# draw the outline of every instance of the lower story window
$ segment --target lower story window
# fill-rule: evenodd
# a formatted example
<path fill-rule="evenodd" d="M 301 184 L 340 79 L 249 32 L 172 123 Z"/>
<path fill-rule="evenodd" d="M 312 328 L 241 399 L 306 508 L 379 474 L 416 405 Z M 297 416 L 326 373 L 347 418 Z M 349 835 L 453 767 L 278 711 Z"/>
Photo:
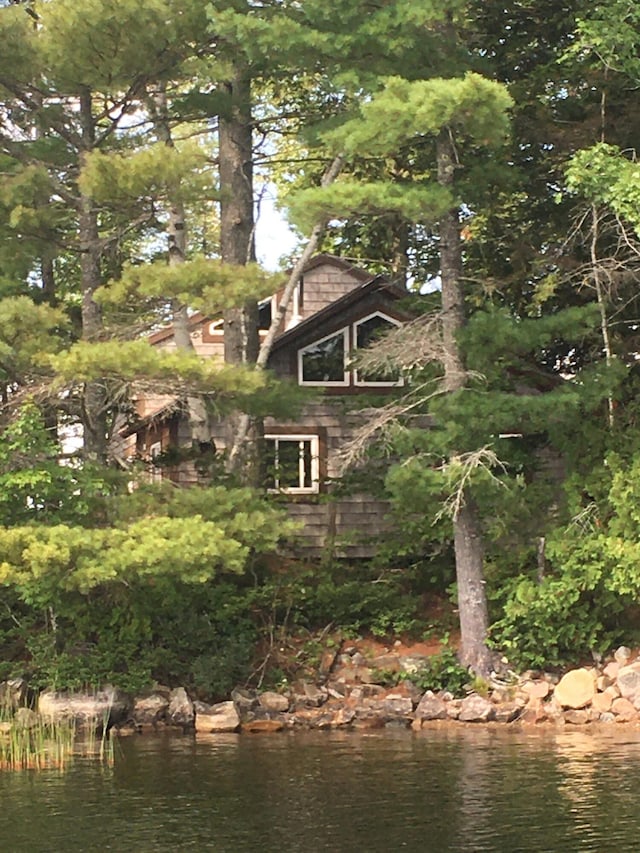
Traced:
<path fill-rule="evenodd" d="M 290 493 L 317 493 L 319 489 L 319 436 L 307 435 L 265 435 L 267 473 L 267 483 L 269 491 L 278 491 Z"/>
<path fill-rule="evenodd" d="M 155 460 L 162 454 L 162 445 L 160 441 L 158 441 L 151 444 L 149 448 L 150 472 L 150 479 L 153 483 L 162 481 L 162 469 L 157 465 Z"/>

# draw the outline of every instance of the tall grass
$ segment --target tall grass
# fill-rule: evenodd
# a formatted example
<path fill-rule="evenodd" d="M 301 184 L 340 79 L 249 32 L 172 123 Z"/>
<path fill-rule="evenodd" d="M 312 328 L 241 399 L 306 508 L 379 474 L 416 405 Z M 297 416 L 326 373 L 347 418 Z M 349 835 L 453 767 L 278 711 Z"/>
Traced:
<path fill-rule="evenodd" d="M 86 731 L 78 731 L 72 721 L 55 721 L 34 715 L 33 719 L 23 722 L 14 718 L 13 709 L 0 709 L 0 770 L 64 770 L 77 754 L 89 756 L 112 764 L 114 757 L 114 746 L 107 729 L 106 720 L 103 721 L 101 734 L 98 738 L 96 727 L 90 726 Z"/>

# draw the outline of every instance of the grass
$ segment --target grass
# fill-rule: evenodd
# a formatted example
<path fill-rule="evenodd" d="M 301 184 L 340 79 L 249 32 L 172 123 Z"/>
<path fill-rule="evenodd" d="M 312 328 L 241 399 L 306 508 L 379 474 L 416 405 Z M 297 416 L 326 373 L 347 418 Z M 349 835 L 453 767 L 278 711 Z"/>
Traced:
<path fill-rule="evenodd" d="M 98 737 L 95 727 L 90 727 L 83 738 L 79 738 L 74 724 L 68 720 L 54 721 L 35 715 L 31 719 L 23 722 L 15 719 L 12 710 L 4 709 L 0 711 L 0 770 L 64 770 L 76 755 L 90 756 L 112 764 L 114 757 L 113 742 L 108 734 L 106 725 L 102 725 L 102 734 Z"/>

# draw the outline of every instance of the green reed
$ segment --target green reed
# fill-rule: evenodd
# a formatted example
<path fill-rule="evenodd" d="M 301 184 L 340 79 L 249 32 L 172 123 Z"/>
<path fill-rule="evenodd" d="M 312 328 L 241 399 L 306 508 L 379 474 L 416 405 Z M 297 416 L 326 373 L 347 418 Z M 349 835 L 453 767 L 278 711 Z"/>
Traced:
<path fill-rule="evenodd" d="M 64 720 L 56 721 L 35 715 L 31 719 L 24 721 L 14 719 L 13 709 L 0 709 L 0 770 L 64 770 L 76 755 L 88 756 L 110 764 L 114 761 L 114 745 L 107 728 L 106 720 L 102 721 L 101 734 L 96 733 L 99 727 L 90 722 L 86 729 L 78 730 L 72 721 Z"/>

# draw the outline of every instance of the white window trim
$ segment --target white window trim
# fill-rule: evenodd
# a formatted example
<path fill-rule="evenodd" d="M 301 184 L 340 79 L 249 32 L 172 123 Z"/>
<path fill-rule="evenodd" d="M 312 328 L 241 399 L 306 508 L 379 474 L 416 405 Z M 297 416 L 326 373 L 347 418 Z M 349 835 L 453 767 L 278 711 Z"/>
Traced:
<path fill-rule="evenodd" d="M 347 362 L 349 347 L 349 328 L 345 327 L 314 341 L 306 346 L 298 350 L 298 381 L 300 385 L 306 386 L 327 387 L 348 387 L 350 384 L 350 370 L 348 369 Z M 329 380 L 325 381 L 321 380 L 303 380 L 303 356 L 306 351 L 330 339 L 339 336 L 337 335 L 342 334 L 344 339 L 344 347 L 343 380 Z"/>
<path fill-rule="evenodd" d="M 387 321 L 397 327 L 401 327 L 404 323 L 380 311 L 376 311 L 358 320 L 353 325 L 353 339 L 354 351 L 357 351 L 357 332 L 358 326 L 375 317 L 379 317 Z M 363 379 L 359 379 L 357 369 L 353 368 L 354 385 L 360 387 L 399 387 L 404 385 L 404 380 L 402 377 L 398 380 L 394 381 L 368 381 Z"/>
<path fill-rule="evenodd" d="M 264 435 L 264 440 L 295 442 L 310 442 L 311 456 L 311 487 L 289 487 L 267 488 L 268 493 L 293 494 L 316 494 L 319 492 L 320 470 L 319 445 L 319 436 L 314 434 L 303 434 L 276 433 Z M 299 461 L 299 482 L 304 482 L 304 461 L 301 457 Z"/>
<path fill-rule="evenodd" d="M 152 483 L 159 482 L 163 480 L 163 473 L 162 469 L 156 465 L 154 460 L 162 454 L 162 442 L 159 440 L 150 444 L 149 449 L 150 471 L 150 478 Z"/>

